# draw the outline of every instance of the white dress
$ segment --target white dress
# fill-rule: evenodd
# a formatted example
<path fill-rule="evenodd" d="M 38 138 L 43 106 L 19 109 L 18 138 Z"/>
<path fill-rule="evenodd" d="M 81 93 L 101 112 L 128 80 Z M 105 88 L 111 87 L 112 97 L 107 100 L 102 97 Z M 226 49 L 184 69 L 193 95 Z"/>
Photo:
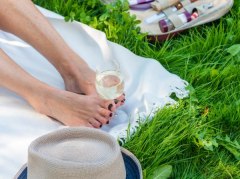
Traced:
<path fill-rule="evenodd" d="M 108 132 L 115 137 L 125 137 L 128 124 L 130 123 L 133 131 L 140 116 L 142 120 L 147 115 L 153 115 L 155 110 L 164 106 L 168 103 L 173 104 L 176 102 L 168 96 L 172 93 L 176 93 L 177 97 L 182 98 L 187 97 L 188 91 L 184 89 L 188 83 L 177 76 L 168 72 L 160 63 L 153 59 L 148 59 L 135 55 L 127 49 L 117 44 L 106 40 L 105 34 L 88 26 L 78 22 L 66 23 L 61 16 L 54 13 L 38 7 L 69 45 L 81 56 L 86 60 L 90 67 L 94 69 L 98 64 L 102 64 L 104 59 L 111 54 L 119 61 L 125 76 L 125 80 L 126 104 L 117 110 L 117 115 L 110 123 L 102 129 Z M 0 179 L 7 179 L 13 177 L 23 164 L 27 162 L 27 149 L 30 142 L 39 136 L 62 127 L 58 122 L 52 120 L 46 116 L 35 112 L 29 104 L 20 97 L 7 89 L 0 88 Z M 64 84 L 62 78 L 53 66 L 40 54 L 29 45 L 13 35 L 0 30 L 0 46 L 12 59 L 33 76 L 57 88 L 64 89 Z"/>

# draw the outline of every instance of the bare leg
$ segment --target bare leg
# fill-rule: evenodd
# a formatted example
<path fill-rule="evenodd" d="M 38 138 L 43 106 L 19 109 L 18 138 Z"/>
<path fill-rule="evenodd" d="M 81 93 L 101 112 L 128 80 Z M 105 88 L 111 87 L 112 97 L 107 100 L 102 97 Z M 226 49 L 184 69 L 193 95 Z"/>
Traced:
<path fill-rule="evenodd" d="M 68 46 L 55 30 L 40 12 L 36 8 L 33 3 L 29 0 L 0 0 L 0 28 L 12 33 L 18 36 L 29 43 L 34 47 L 41 53 L 55 66 L 62 76 L 64 80 L 66 88 L 69 91 L 77 93 L 93 94 L 96 95 L 96 91 L 94 83 L 95 81 L 95 74 L 88 66 L 82 58 L 80 57 L 71 49 Z M 117 106 L 125 99 L 122 95 Z"/>
<path fill-rule="evenodd" d="M 106 101 L 101 99 L 96 96 L 90 95 L 92 96 L 80 95 L 66 91 L 56 89 L 34 78 L 23 70 L 16 64 L 0 49 L 0 85 L 13 91 L 17 93 L 23 97 L 38 111 L 44 114 L 52 117 L 58 120 L 66 125 L 73 126 L 83 126 L 94 127 L 99 128 L 102 124 L 106 124 L 112 114 L 111 111 L 107 110 Z"/>
<path fill-rule="evenodd" d="M 33 3 L 29 0 L 0 0 L 0 15 L 1 19 L 0 24 L 0 29 L 10 32 L 21 38 L 30 44 L 35 48 L 49 60 L 57 69 L 61 74 L 65 81 L 67 89 L 70 88 L 70 90 L 79 93 L 83 92 L 88 94 L 93 92 L 92 81 L 95 75 L 84 61 L 71 50 L 46 19 L 42 15 L 36 8 Z M 78 79 L 81 85 L 74 88 L 72 84 L 69 84 L 68 80 L 73 76 L 74 71 L 79 71 L 85 72 L 79 75 Z M 76 63 L 80 64 L 77 66 L 74 64 Z M 84 78 L 82 74 L 86 74 Z M 80 92 L 80 86 L 82 90 Z"/>
<path fill-rule="evenodd" d="M 36 8 L 33 3 L 29 0 L 0 0 L 0 29 L 10 32 L 16 35 L 24 40 L 30 44 L 34 47 L 42 54 L 53 64 L 63 77 L 65 84 L 67 90 L 72 92 L 79 93 L 92 94 L 96 95 L 95 82 L 95 74 L 88 66 L 84 60 L 75 53 L 69 47 L 51 25 L 46 19 Z M 124 96 L 120 96 L 118 106 L 125 98 Z"/>

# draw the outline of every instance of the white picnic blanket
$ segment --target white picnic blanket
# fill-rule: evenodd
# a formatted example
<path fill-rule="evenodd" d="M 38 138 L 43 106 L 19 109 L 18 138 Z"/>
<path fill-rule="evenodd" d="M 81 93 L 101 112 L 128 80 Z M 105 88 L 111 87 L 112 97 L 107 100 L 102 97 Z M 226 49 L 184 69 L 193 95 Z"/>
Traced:
<path fill-rule="evenodd" d="M 66 23 L 61 16 L 42 8 L 38 7 L 41 11 L 71 47 L 82 57 L 86 60 L 90 67 L 94 69 L 98 64 L 102 64 L 105 57 L 111 52 L 119 62 L 125 74 L 125 83 L 126 101 L 125 105 L 119 108 L 115 117 L 107 126 L 102 128 L 115 137 L 125 137 L 129 122 L 134 130 L 140 115 L 143 119 L 147 115 L 152 115 L 157 106 L 159 109 L 169 103 L 174 105 L 175 101 L 169 97 L 171 93 L 176 93 L 177 97 L 182 98 L 187 97 L 188 91 L 184 89 L 188 83 L 175 75 L 170 73 L 159 64 L 156 60 L 143 58 L 134 54 L 127 49 L 117 44 L 106 40 L 105 34 L 88 26 L 78 22 Z M 19 96 L 6 89 L 0 88 L 0 179 L 5 179 L 12 178 L 21 166 L 27 162 L 27 150 L 29 143 L 39 136 L 62 127 L 58 122 L 52 120 L 46 116 L 35 112 L 31 106 Z M 6 32 L 0 31 L 0 46 L 12 59 L 33 76 L 44 82 L 57 88 L 64 89 L 64 83 L 60 75 L 50 63 L 40 54 L 29 45 L 15 36 Z"/>

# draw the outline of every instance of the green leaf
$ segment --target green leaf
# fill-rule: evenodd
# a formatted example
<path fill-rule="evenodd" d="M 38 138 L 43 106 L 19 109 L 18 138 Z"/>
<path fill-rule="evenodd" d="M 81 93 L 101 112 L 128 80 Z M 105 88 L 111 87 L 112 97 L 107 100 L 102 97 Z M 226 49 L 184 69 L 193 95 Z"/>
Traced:
<path fill-rule="evenodd" d="M 239 149 L 238 149 L 235 147 L 227 144 L 221 143 L 222 146 L 226 148 L 229 152 L 233 154 L 236 159 L 240 161 L 240 153 Z"/>
<path fill-rule="evenodd" d="M 143 171 L 143 178 L 146 178 L 147 176 L 147 170 L 145 168 Z"/>
<path fill-rule="evenodd" d="M 172 166 L 170 165 L 163 165 L 165 166 L 161 166 L 154 171 L 151 177 L 151 179 L 165 179 L 169 178 L 172 172 Z"/>
<path fill-rule="evenodd" d="M 212 78 L 217 76 L 218 74 L 219 76 L 219 71 L 216 69 L 212 69 L 211 72 L 211 76 Z"/>
<path fill-rule="evenodd" d="M 67 23 L 70 19 L 70 17 L 69 16 L 65 16 L 64 19 Z"/>
<path fill-rule="evenodd" d="M 196 144 L 199 146 L 204 148 L 205 150 L 212 151 L 214 150 L 214 147 L 218 147 L 219 145 L 215 138 L 212 137 L 207 135 L 206 132 L 208 131 L 204 131 L 200 132 L 196 134 L 195 135 L 196 139 L 197 138 Z M 210 132 L 209 130 L 208 132 Z"/>
<path fill-rule="evenodd" d="M 240 54 L 240 44 L 237 44 L 233 45 L 227 49 L 227 52 L 231 54 L 231 56 L 235 56 L 239 54 Z"/>
<path fill-rule="evenodd" d="M 219 141 L 219 145 L 223 146 L 225 148 L 231 153 L 232 153 L 237 160 L 240 160 L 240 145 L 237 140 L 235 140 L 232 142 L 229 136 L 227 136 L 224 138 L 219 137 L 217 138 Z"/>
<path fill-rule="evenodd" d="M 226 20 L 228 24 L 228 25 L 232 25 L 234 23 L 234 19 L 232 18 L 227 18 Z"/>
<path fill-rule="evenodd" d="M 106 13 L 102 15 L 101 15 L 99 19 L 101 21 L 105 21 L 109 16 L 110 15 Z"/>
<path fill-rule="evenodd" d="M 70 17 L 73 21 L 75 17 L 75 13 L 74 12 L 70 12 Z"/>

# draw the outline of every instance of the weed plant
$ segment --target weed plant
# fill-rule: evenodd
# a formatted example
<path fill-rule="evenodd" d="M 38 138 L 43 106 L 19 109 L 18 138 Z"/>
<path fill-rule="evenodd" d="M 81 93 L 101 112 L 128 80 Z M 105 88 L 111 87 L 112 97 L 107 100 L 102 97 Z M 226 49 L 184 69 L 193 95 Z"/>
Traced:
<path fill-rule="evenodd" d="M 146 34 L 141 34 L 140 30 L 137 26 L 138 22 L 134 17 L 130 17 L 128 13 L 128 4 L 118 1 L 114 4 L 106 5 L 97 0 L 85 1 L 87 0 L 53 0 L 49 1 L 41 0 L 34 0 L 35 3 L 43 7 L 51 10 L 63 15 L 67 21 L 75 20 L 80 21 L 106 33 L 108 39 L 124 46 L 139 55 L 155 59 L 161 63 L 167 70 L 178 75 L 189 82 L 190 96 L 186 99 L 179 101 L 179 106 L 173 109 L 167 108 L 158 111 L 152 120 L 142 123 L 134 135 L 128 138 L 124 145 L 138 157 L 142 165 L 144 178 L 167 178 L 170 174 L 170 178 L 188 179 L 217 179 L 240 178 L 240 30 L 240 1 L 236 0 L 232 9 L 229 13 L 217 21 L 193 28 L 183 33 L 179 36 L 164 42 L 151 43 L 147 41 Z"/>

